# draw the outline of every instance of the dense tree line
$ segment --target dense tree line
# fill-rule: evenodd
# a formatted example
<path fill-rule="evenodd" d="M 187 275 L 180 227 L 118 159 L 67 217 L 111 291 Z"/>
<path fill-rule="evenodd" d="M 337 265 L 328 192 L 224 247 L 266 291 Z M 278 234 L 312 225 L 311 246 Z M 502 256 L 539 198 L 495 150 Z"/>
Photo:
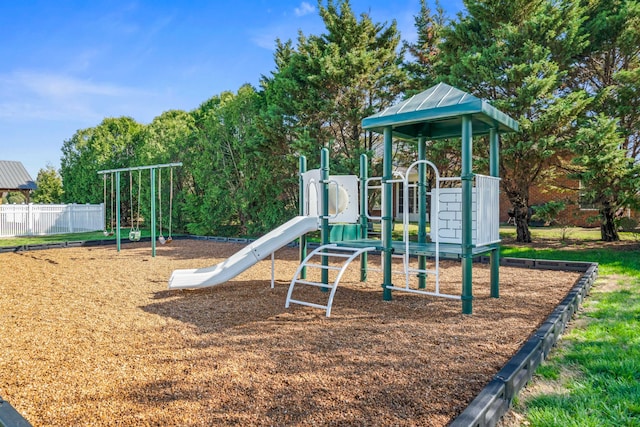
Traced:
<path fill-rule="evenodd" d="M 416 42 L 403 42 L 395 22 L 376 23 L 365 13 L 356 16 L 348 0 L 328 1 L 317 5 L 326 30 L 320 35 L 299 35 L 296 42 L 275 40 L 274 71 L 262 77 L 259 89 L 247 85 L 212 97 L 191 112 L 167 111 L 145 126 L 128 117 L 106 118 L 96 127 L 80 130 L 64 143 L 61 171 L 65 202 L 102 202 L 104 194 L 98 170 L 179 161 L 185 165 L 175 170 L 173 222 L 179 230 L 200 233 L 259 235 L 297 213 L 297 156 L 306 154 L 312 167 L 317 166 L 319 147 L 329 147 L 333 173 L 357 173 L 359 154 L 373 155 L 380 137 L 362 130 L 360 120 L 412 94 L 443 81 L 485 99 L 520 122 L 521 132 L 502 137 L 500 151 L 501 186 L 515 210 L 518 241 L 531 241 L 528 225 L 529 188 L 551 182 L 559 172 L 581 181 L 588 190 L 582 195 L 600 208 L 603 240 L 616 240 L 615 213 L 622 207 L 637 203 L 639 183 L 640 133 L 640 4 L 631 0 L 512 0 L 465 0 L 466 11 L 449 20 L 437 3 L 434 14 L 424 0 L 415 19 Z M 453 169 L 459 162 L 458 141 L 434 141 L 430 143 L 431 157 Z M 487 156 L 486 145 L 481 139 L 474 144 L 480 169 Z M 149 195 L 146 190 L 142 196 L 144 217 Z M 123 194 L 135 189 L 125 179 Z"/>

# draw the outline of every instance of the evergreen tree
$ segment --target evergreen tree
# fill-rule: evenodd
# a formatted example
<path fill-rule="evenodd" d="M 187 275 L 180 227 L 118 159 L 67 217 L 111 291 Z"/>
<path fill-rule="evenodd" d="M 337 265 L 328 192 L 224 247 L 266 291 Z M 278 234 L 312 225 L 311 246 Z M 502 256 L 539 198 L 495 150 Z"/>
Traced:
<path fill-rule="evenodd" d="M 278 42 L 275 60 L 277 69 L 270 78 L 264 77 L 262 81 L 266 96 L 269 116 L 264 121 L 279 123 L 280 136 L 270 135 L 295 145 L 281 154 L 299 153 L 309 155 L 310 160 L 317 161 L 319 147 L 329 147 L 332 159 L 332 170 L 338 173 L 355 173 L 358 168 L 360 154 L 370 152 L 374 147 L 378 136 L 369 135 L 366 139 L 361 124 L 362 118 L 381 110 L 396 100 L 404 88 L 406 77 L 400 66 L 403 56 L 400 44 L 400 36 L 395 23 L 387 24 L 374 23 L 368 14 L 361 14 L 359 20 L 354 14 L 348 0 L 341 0 L 336 3 L 329 0 L 326 6 L 320 5 L 319 11 L 326 28 L 326 34 L 306 36 L 299 34 L 296 48 L 289 42 Z"/>
<path fill-rule="evenodd" d="M 62 179 L 56 169 L 53 166 L 49 165 L 44 169 L 40 169 L 36 179 L 37 188 L 33 193 L 31 198 L 32 202 L 37 203 L 49 204 L 52 203 L 61 203 L 62 201 L 63 192 Z"/>
<path fill-rule="evenodd" d="M 436 68 L 436 64 L 440 55 L 440 45 L 443 41 L 442 36 L 443 31 L 447 24 L 447 20 L 444 11 L 439 2 L 436 0 L 436 10 L 434 15 L 428 6 L 426 0 L 420 0 L 421 7 L 420 14 L 415 17 L 415 26 L 417 33 L 417 39 L 415 43 L 404 42 L 403 45 L 410 56 L 410 60 L 404 63 L 403 66 L 407 72 L 409 77 L 409 81 L 407 95 L 418 93 L 431 87 L 436 84 L 439 80 Z"/>
<path fill-rule="evenodd" d="M 640 161 L 640 30 L 640 2 L 632 0 L 589 0 L 584 2 L 585 24 L 580 28 L 584 36 L 589 42 L 578 56 L 572 73 L 574 88 L 586 90 L 595 100 L 589 111 L 589 119 L 584 121 L 586 128 L 569 148 L 581 154 L 579 164 L 598 168 L 598 170 L 585 170 L 573 175 L 583 181 L 583 187 L 588 185 L 590 200 L 599 207 L 601 223 L 601 238 L 605 241 L 619 240 L 615 219 L 616 213 L 627 204 L 639 203 L 637 191 L 629 193 L 628 189 L 633 187 L 635 181 L 633 171 Z M 613 129 L 619 137 L 609 134 L 603 135 L 604 130 L 611 132 L 611 127 L 607 125 L 600 129 L 593 129 L 594 124 L 600 125 L 616 121 L 617 127 Z M 600 141 L 589 141 L 585 134 L 603 136 Z M 626 162 L 619 158 L 622 152 L 626 157 Z M 608 175 L 603 179 L 596 179 L 601 174 Z"/>
<path fill-rule="evenodd" d="M 533 184 L 542 182 L 554 161 L 554 155 L 560 143 L 570 136 L 576 119 L 590 102 L 584 92 L 567 90 L 568 71 L 577 53 L 584 48 L 585 42 L 579 31 L 581 23 L 581 10 L 575 3 L 568 0 L 540 0 L 536 1 L 520 0 L 509 2 L 498 0 L 465 0 L 468 14 L 459 16 L 443 33 L 441 61 L 438 66 L 439 74 L 446 82 L 490 101 L 496 107 L 518 120 L 521 131 L 516 134 L 506 134 L 501 137 L 500 156 L 500 169 L 503 190 L 514 208 L 518 242 L 530 242 L 529 219 L 529 189 Z"/>
<path fill-rule="evenodd" d="M 189 152 L 188 143 L 191 135 L 195 130 L 195 119 L 193 114 L 180 110 L 169 110 L 154 118 L 142 131 L 141 137 L 144 141 L 141 147 L 140 164 L 144 165 L 173 163 L 183 161 L 185 153 Z M 191 171 L 185 167 L 178 167 L 173 169 L 173 183 L 169 181 L 169 172 L 165 170 L 156 173 L 162 174 L 163 215 L 168 215 L 168 199 L 171 184 L 173 184 L 172 226 L 175 231 L 186 231 L 185 198 L 192 181 Z M 163 223 L 169 223 L 166 218 Z"/>
<path fill-rule="evenodd" d="M 403 65 L 409 76 L 408 90 L 404 93 L 409 96 L 423 91 L 443 80 L 439 75 L 438 64 L 441 57 L 441 45 L 444 41 L 443 34 L 449 22 L 439 1 L 435 0 L 435 10 L 433 14 L 426 0 L 421 0 L 420 14 L 414 17 L 417 39 L 415 43 L 404 42 L 404 46 L 410 57 Z M 459 176 L 461 167 L 461 146 L 459 140 L 444 139 L 427 142 L 429 160 L 434 163 L 442 174 L 450 176 Z M 396 145 L 398 149 L 393 157 L 408 165 L 417 160 L 417 144 L 411 141 Z"/>
<path fill-rule="evenodd" d="M 602 240 L 609 241 L 620 241 L 614 214 L 629 206 L 638 205 L 638 190 L 640 186 L 640 163 L 628 157 L 627 151 L 624 147 L 624 138 L 617 129 L 615 120 L 601 114 L 595 117 L 591 117 L 581 123 L 576 136 L 569 144 L 570 149 L 574 155 L 567 167 L 570 172 L 569 176 L 582 182 L 581 197 L 584 202 L 598 206 L 601 221 L 600 225 Z"/>
<path fill-rule="evenodd" d="M 261 107 L 261 98 L 250 85 L 245 85 L 235 94 L 228 92 L 212 97 L 193 112 L 195 127 L 183 152 L 184 173 L 190 175 L 185 197 L 186 226 L 188 231 L 199 234 L 238 235 L 254 235 L 269 229 L 274 225 L 267 219 L 273 216 L 273 195 L 279 191 L 262 158 L 255 155 L 256 146 L 260 146 L 262 137 L 255 122 Z"/>

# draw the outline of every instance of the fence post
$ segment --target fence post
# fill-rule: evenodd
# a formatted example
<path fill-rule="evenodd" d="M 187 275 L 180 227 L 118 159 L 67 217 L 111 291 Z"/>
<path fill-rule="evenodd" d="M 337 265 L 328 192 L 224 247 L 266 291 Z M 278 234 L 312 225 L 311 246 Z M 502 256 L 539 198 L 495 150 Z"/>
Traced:
<path fill-rule="evenodd" d="M 73 220 L 74 208 L 75 204 L 70 204 L 72 205 L 67 205 L 66 209 L 68 212 L 68 231 L 69 233 L 73 233 Z"/>
<path fill-rule="evenodd" d="M 30 202 L 27 206 L 27 234 L 31 236 L 32 234 L 33 236 L 33 212 L 32 207 L 34 206 Z"/>

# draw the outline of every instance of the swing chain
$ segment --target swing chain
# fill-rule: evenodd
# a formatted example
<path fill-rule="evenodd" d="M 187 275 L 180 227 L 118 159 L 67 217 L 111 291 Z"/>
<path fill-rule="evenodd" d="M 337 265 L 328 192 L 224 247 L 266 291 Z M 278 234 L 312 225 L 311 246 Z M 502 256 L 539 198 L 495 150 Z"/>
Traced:
<path fill-rule="evenodd" d="M 107 202 L 107 178 L 105 173 L 103 176 L 103 196 L 104 224 L 104 228 L 103 233 L 106 237 L 108 235 L 108 231 L 107 222 L 108 221 L 106 212 Z"/>
<path fill-rule="evenodd" d="M 129 239 L 132 241 L 140 241 L 141 235 L 139 228 L 140 212 L 141 185 L 141 172 L 139 169 L 138 183 L 137 214 L 136 225 L 134 228 L 134 220 L 133 197 L 133 172 L 129 170 L 130 182 L 130 199 L 131 221 L 131 229 L 129 235 Z"/>
<path fill-rule="evenodd" d="M 170 187 L 169 192 L 170 190 L 169 207 L 169 223 L 168 238 L 166 239 L 167 243 L 169 243 L 173 240 L 172 237 L 172 215 L 173 193 L 173 167 L 171 167 L 170 170 Z"/>
<path fill-rule="evenodd" d="M 137 208 L 136 229 L 136 230 L 139 234 L 140 231 L 139 225 L 140 219 L 140 215 L 141 195 L 141 170 L 138 170 L 138 189 Z M 137 239 L 138 241 L 139 239 L 139 235 Z"/>
<path fill-rule="evenodd" d="M 166 240 L 163 235 L 162 214 L 162 171 L 160 168 L 158 171 L 158 195 L 159 217 L 159 232 L 160 236 L 158 238 L 158 242 L 162 244 L 166 244 Z"/>
<path fill-rule="evenodd" d="M 114 233 L 115 219 L 115 194 L 114 177 L 114 173 L 110 173 L 111 179 L 111 210 L 110 227 L 110 231 L 109 235 L 113 235 Z"/>
<path fill-rule="evenodd" d="M 172 242 L 172 215 L 173 193 L 173 168 L 170 168 L 169 209 L 169 215 L 168 236 L 166 239 L 163 235 L 162 216 L 162 172 L 160 169 L 158 172 L 158 193 L 159 215 L 160 236 L 157 240 L 162 244 L 168 244 Z"/>

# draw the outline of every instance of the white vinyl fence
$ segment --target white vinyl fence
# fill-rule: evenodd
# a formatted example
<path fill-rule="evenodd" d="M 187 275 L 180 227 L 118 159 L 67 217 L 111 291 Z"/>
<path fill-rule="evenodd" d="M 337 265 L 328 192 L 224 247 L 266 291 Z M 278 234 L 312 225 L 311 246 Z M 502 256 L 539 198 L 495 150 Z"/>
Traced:
<path fill-rule="evenodd" d="M 64 205 L 52 204 L 22 204 L 20 205 L 0 205 L 0 237 L 44 235 L 87 232 L 101 230 L 105 227 L 103 204 L 95 205 L 87 204 L 83 205 L 75 204 Z"/>

